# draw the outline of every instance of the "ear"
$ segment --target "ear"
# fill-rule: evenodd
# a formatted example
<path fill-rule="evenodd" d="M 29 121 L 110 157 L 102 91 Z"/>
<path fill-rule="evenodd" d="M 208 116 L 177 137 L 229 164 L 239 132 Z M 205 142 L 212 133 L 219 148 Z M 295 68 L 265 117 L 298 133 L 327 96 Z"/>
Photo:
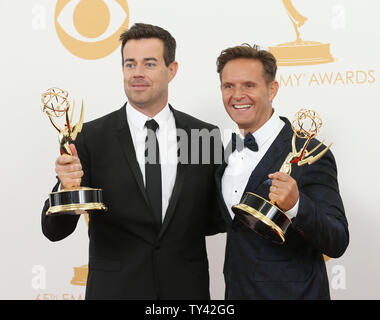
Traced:
<path fill-rule="evenodd" d="M 168 77 L 169 75 L 168 82 L 169 82 L 174 78 L 176 74 L 178 69 L 178 65 L 177 61 L 173 61 L 168 67 Z"/>
<path fill-rule="evenodd" d="M 279 83 L 275 80 L 273 81 L 269 84 L 269 96 L 270 102 L 272 102 L 277 94 L 277 93 L 279 89 Z"/>

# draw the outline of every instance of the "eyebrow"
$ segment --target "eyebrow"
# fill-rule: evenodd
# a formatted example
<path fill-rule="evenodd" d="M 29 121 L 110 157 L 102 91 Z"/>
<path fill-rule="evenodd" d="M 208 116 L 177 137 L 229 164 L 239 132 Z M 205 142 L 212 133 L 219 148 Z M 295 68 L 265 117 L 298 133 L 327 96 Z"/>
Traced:
<path fill-rule="evenodd" d="M 152 57 L 151 57 L 144 58 L 144 61 L 155 61 L 157 62 L 158 60 L 156 58 Z M 125 60 L 124 58 L 124 63 L 129 62 L 133 62 L 136 60 L 133 58 L 126 58 Z"/>
<path fill-rule="evenodd" d="M 243 84 L 254 84 L 255 86 L 256 82 L 251 80 L 247 80 L 247 81 L 240 82 Z M 234 85 L 234 83 L 232 82 L 227 81 L 225 82 L 221 82 L 222 87 L 224 85 Z"/>

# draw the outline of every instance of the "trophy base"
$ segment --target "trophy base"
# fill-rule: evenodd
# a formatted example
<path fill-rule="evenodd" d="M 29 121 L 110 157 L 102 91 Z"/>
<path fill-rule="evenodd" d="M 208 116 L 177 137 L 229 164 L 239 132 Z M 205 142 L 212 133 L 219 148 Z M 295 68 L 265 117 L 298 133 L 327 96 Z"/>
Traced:
<path fill-rule="evenodd" d="M 330 44 L 325 44 L 317 42 L 311 41 L 301 41 L 287 42 L 273 47 L 269 47 L 269 51 L 275 56 L 277 61 L 277 65 L 282 66 L 309 65 L 328 63 L 335 61 L 330 52 Z"/>
<path fill-rule="evenodd" d="M 283 244 L 285 241 L 285 233 L 291 222 L 290 218 L 279 208 L 258 195 L 248 192 L 243 197 L 241 203 L 232 207 L 232 210 L 236 217 L 250 229 L 254 231 L 261 236 L 278 244 Z"/>
<path fill-rule="evenodd" d="M 88 265 L 84 265 L 79 267 L 74 267 L 74 275 L 70 283 L 73 285 L 82 286 L 86 286 L 88 273 Z"/>
<path fill-rule="evenodd" d="M 106 211 L 107 209 L 103 202 L 103 189 L 96 189 L 85 187 L 81 187 L 77 189 L 67 190 L 61 190 L 57 192 L 53 192 L 49 194 L 49 198 L 50 206 L 46 213 L 48 215 L 69 214 L 71 215 L 84 214 L 95 211 Z"/>

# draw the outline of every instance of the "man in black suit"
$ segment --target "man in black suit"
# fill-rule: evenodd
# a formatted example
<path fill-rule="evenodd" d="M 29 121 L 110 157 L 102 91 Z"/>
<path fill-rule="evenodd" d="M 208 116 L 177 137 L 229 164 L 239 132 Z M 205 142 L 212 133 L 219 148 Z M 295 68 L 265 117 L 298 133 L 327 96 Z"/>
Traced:
<path fill-rule="evenodd" d="M 145 24 L 136 24 L 121 35 L 124 81 L 124 86 L 128 101 L 121 109 L 85 124 L 74 145 L 69 145 L 74 156 L 59 156 L 56 162 L 56 170 L 62 189 L 69 189 L 80 185 L 104 189 L 104 202 L 108 208 L 107 213 L 91 213 L 89 221 L 89 271 L 86 290 L 86 299 L 209 299 L 209 278 L 205 236 L 224 231 L 224 222 L 218 211 L 214 174 L 216 166 L 211 149 L 222 148 L 218 128 L 174 109 L 168 103 L 168 85 L 177 72 L 178 65 L 175 59 L 176 42 L 169 32 L 159 27 Z M 46 201 L 42 214 L 42 229 L 45 236 L 54 242 L 60 240 L 74 232 L 79 215 L 45 215 L 48 205 Z M 192 132 L 202 131 L 210 133 L 211 138 L 208 144 L 199 144 Z M 145 143 L 153 143 L 157 148 L 152 149 Z M 206 159 L 207 163 L 200 163 L 199 159 Z"/>
<path fill-rule="evenodd" d="M 328 279 L 323 254 L 335 258 L 341 256 L 346 250 L 349 240 L 348 225 L 338 187 L 336 163 L 330 150 L 320 159 L 311 165 L 297 166 L 293 165 L 291 176 L 278 171 L 286 157 L 292 150 L 291 142 L 293 134 L 290 122 L 285 117 L 280 117 L 277 110 L 272 107 L 272 103 L 277 93 L 279 86 L 275 78 L 277 68 L 274 56 L 270 52 L 246 45 L 225 49 L 218 58 L 217 65 L 220 76 L 223 101 L 226 111 L 239 128 L 244 140 L 244 148 L 233 149 L 230 145 L 225 148 L 233 151 L 226 155 L 224 164 L 217 170 L 216 176 L 220 199 L 220 205 L 227 223 L 227 240 L 224 270 L 227 299 L 330 299 Z M 273 243 L 253 231 L 238 219 L 231 210 L 232 206 L 238 204 L 245 192 L 252 192 L 272 201 L 285 211 L 292 222 L 285 235 L 285 243 L 281 245 Z M 312 139 L 309 146 L 310 150 L 318 145 L 318 140 Z M 297 139 L 296 143 L 299 150 L 305 140 Z"/>

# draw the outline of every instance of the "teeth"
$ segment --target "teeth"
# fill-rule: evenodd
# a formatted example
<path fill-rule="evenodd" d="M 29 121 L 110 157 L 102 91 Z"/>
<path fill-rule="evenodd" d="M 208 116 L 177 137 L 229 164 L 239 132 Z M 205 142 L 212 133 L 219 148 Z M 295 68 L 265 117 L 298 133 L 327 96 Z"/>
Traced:
<path fill-rule="evenodd" d="M 234 105 L 232 106 L 236 109 L 240 109 L 249 108 L 253 105 L 249 104 L 247 105 Z"/>

